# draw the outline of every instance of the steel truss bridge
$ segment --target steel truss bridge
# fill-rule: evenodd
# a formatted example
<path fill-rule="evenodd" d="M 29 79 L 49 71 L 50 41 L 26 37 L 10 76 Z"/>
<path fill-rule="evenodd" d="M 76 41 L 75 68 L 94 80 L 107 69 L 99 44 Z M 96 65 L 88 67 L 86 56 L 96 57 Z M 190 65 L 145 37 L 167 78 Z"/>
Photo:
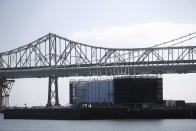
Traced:
<path fill-rule="evenodd" d="M 59 105 L 58 98 L 58 77 L 81 76 L 91 76 L 114 75 L 122 75 L 145 74 L 154 74 L 177 73 L 196 73 L 196 46 L 178 46 L 181 44 L 190 41 L 196 37 L 196 32 L 195 32 L 151 47 L 147 48 L 133 48 L 129 49 L 125 48 L 108 48 L 93 46 L 76 42 L 62 37 L 55 34 L 50 33 L 28 44 L 18 48 L 5 52 L 0 53 L 0 79 L 1 83 L 5 83 L 7 79 L 26 78 L 36 78 L 49 77 L 48 106 L 52 106 L 51 100 L 54 99 L 55 101 L 55 105 Z M 54 89 L 52 89 L 52 85 L 54 85 Z M 2 88 L 3 84 L 0 85 Z"/>

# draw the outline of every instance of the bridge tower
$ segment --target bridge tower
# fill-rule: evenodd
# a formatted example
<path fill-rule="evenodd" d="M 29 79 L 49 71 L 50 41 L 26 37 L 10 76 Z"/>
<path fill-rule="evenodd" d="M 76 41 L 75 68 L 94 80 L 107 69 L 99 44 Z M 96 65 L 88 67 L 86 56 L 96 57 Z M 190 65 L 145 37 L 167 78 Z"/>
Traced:
<path fill-rule="evenodd" d="M 49 107 L 56 106 L 60 106 L 59 102 L 58 93 L 58 77 L 52 76 L 50 77 L 49 77 L 48 92 L 48 101 L 46 106 Z"/>
<path fill-rule="evenodd" d="M 8 107 L 9 105 L 9 98 L 10 92 L 12 88 L 13 84 L 15 81 L 15 80 L 0 79 L 0 109 L 2 109 L 4 107 Z"/>

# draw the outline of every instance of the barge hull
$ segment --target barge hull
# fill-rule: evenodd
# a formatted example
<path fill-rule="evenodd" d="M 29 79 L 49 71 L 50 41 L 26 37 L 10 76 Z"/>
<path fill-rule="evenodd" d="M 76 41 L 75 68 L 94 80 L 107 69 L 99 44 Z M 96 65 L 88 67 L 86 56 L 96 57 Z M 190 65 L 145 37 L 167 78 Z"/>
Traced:
<path fill-rule="evenodd" d="M 5 120 L 6 119 L 48 119 L 69 120 L 88 120 L 109 119 L 153 119 L 151 118 L 160 119 L 165 119 L 163 118 L 172 119 L 195 119 L 196 117 L 196 109 L 138 109 L 118 108 L 89 108 L 83 109 L 7 109 L 3 111 Z"/>

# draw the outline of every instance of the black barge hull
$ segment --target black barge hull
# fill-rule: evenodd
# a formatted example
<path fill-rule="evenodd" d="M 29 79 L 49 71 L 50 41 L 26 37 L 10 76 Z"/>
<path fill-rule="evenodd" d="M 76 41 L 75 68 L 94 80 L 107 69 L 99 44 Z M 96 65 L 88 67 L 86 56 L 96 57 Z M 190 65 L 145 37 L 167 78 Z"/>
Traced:
<path fill-rule="evenodd" d="M 6 109 L 3 111 L 5 120 L 6 119 L 48 119 L 69 120 L 85 120 L 112 119 L 150 119 L 154 118 L 157 119 L 165 119 L 163 118 L 172 119 L 195 119 L 196 117 L 196 109 L 138 109 L 118 108 L 82 108 L 77 109 L 71 108 L 65 109 L 67 108 L 61 108 L 59 109 Z"/>

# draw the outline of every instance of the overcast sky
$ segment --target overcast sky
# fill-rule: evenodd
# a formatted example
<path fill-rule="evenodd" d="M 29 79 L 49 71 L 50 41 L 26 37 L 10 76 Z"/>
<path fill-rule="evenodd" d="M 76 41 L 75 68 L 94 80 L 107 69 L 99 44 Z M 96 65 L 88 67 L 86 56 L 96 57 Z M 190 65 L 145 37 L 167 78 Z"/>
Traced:
<path fill-rule="evenodd" d="M 10 50 L 31 42 L 32 41 L 50 32 L 58 34 L 64 37 L 88 44 L 101 46 L 126 48 L 147 47 L 196 31 L 196 0 L 114 0 L 36 0 L 0 0 L 0 52 Z M 47 91 L 48 79 L 18 79 L 14 85 L 10 95 L 10 105 L 45 105 L 47 101 Z M 196 89 L 195 84 L 196 78 L 196 74 L 173 74 L 171 75 L 163 75 L 164 83 L 164 99 L 183 99 L 189 102 L 196 102 Z M 63 106 L 68 103 L 68 78 L 61 78 L 59 81 L 60 102 Z M 185 44 L 192 45 L 196 45 L 194 40 Z"/>

